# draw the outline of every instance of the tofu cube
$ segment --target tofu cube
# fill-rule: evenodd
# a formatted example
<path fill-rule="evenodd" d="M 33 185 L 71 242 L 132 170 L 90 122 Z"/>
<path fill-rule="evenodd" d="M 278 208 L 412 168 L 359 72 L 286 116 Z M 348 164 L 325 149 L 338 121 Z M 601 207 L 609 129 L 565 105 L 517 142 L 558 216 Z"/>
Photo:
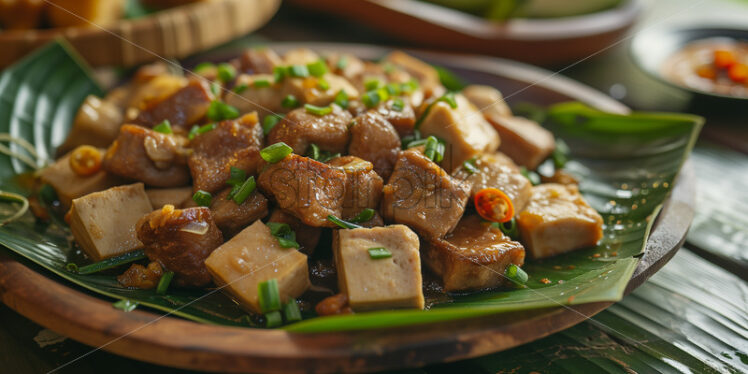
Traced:
<path fill-rule="evenodd" d="M 483 113 L 486 117 L 490 116 L 509 117 L 513 115 L 510 108 L 506 103 L 501 92 L 491 86 L 481 85 L 469 85 L 463 89 L 462 94 Z"/>
<path fill-rule="evenodd" d="M 209 257 L 205 260 L 205 264 L 215 283 L 235 297 L 244 308 L 256 313 L 262 313 L 259 305 L 258 284 L 271 279 L 277 279 L 281 299 L 283 303 L 304 293 L 310 285 L 307 261 L 307 256 L 292 248 L 282 248 L 267 226 L 260 221 L 256 222 L 213 251 Z"/>
<path fill-rule="evenodd" d="M 338 277 L 339 291 L 348 295 L 349 305 L 355 311 L 361 311 L 396 308 L 424 308 L 418 236 L 404 224 L 383 227 L 336 230 L 333 237 L 333 249 Z M 368 249 L 382 247 L 392 253 L 390 258 L 371 259 Z"/>
<path fill-rule="evenodd" d="M 40 173 L 41 180 L 45 183 L 51 185 L 55 190 L 63 206 L 67 208 L 71 206 L 72 200 L 94 192 L 101 191 L 122 183 L 122 179 L 106 172 L 102 170 L 90 176 L 81 176 L 75 173 L 70 166 L 70 154 L 67 154 L 51 165 L 43 169 Z M 99 150 L 103 155 L 106 150 Z"/>
<path fill-rule="evenodd" d="M 152 211 L 152 207 L 141 182 L 136 184 L 114 187 L 104 191 L 92 193 L 73 200 L 71 210 L 70 227 L 76 241 L 90 258 L 94 261 L 98 261 L 134 250 L 143 246 L 136 234 L 136 224 L 144 216 Z"/>
<path fill-rule="evenodd" d="M 58 156 L 64 154 L 82 145 L 89 145 L 102 148 L 107 147 L 114 141 L 119 133 L 119 129 L 123 121 L 123 115 L 120 108 L 112 102 L 102 100 L 95 96 L 89 95 L 80 106 L 74 119 L 73 126 L 64 143 L 58 147 L 56 151 Z"/>
<path fill-rule="evenodd" d="M 543 184 L 533 187 L 532 195 L 527 206 L 519 215 L 518 223 L 522 240 L 530 255 L 536 259 L 554 256 L 563 253 L 582 248 L 596 245 L 603 235 L 602 231 L 603 219 L 582 197 L 576 185 Z"/>
<path fill-rule="evenodd" d="M 549 156 L 555 147 L 555 139 L 552 133 L 544 128 L 536 122 L 522 117 L 507 117 L 492 115 L 488 115 L 487 117 L 494 128 L 499 134 L 502 140 L 499 150 L 506 154 L 518 164 L 533 170 L 544 160 Z"/>

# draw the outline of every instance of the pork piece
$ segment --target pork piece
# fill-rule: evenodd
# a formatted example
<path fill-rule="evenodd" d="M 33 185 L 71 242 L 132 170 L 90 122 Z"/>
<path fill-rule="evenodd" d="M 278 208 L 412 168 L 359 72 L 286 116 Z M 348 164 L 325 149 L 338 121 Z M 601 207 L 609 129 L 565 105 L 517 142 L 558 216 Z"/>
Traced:
<path fill-rule="evenodd" d="M 282 248 L 267 226 L 260 221 L 256 222 L 216 249 L 205 261 L 205 265 L 209 271 L 215 283 L 220 286 L 225 286 L 225 290 L 238 300 L 241 306 L 255 313 L 262 313 L 259 303 L 258 290 L 259 283 L 273 279 L 277 280 L 282 304 L 301 295 L 309 288 L 310 284 L 307 262 L 307 256 L 292 248 Z"/>
<path fill-rule="evenodd" d="M 228 188 L 223 191 L 214 197 L 210 206 L 215 222 L 226 238 L 231 237 L 257 220 L 264 218 L 268 213 L 268 200 L 260 193 L 255 191 L 241 204 L 237 204 L 231 199 L 227 198 L 232 188 Z"/>
<path fill-rule="evenodd" d="M 268 48 L 252 48 L 243 52 L 239 60 L 240 61 L 239 66 L 240 71 L 247 72 L 253 74 L 272 74 L 274 67 L 282 65 L 282 60 L 274 51 Z"/>
<path fill-rule="evenodd" d="M 443 238 L 429 241 L 425 248 L 423 260 L 429 268 L 442 279 L 444 290 L 448 292 L 459 292 L 494 288 L 511 284 L 504 276 L 505 269 L 510 264 L 521 266 L 524 262 L 525 250 L 519 242 L 513 241 L 497 228 L 484 221 L 477 215 L 467 215 L 460 220 L 454 231 Z"/>
<path fill-rule="evenodd" d="M 503 96 L 500 91 L 490 86 L 480 85 L 469 85 L 462 90 L 462 94 L 483 113 L 486 118 L 494 117 L 509 117 L 513 116 L 511 110 L 504 100 Z"/>
<path fill-rule="evenodd" d="M 147 185 L 155 187 L 175 187 L 189 184 L 190 174 L 186 164 L 186 151 L 183 147 L 185 139 L 177 136 L 160 133 L 146 128 L 134 125 L 125 125 L 120 128 L 119 136 L 109 148 L 104 157 L 102 163 L 103 169 L 110 173 L 143 182 Z"/>
<path fill-rule="evenodd" d="M 347 294 L 350 307 L 355 311 L 362 311 L 401 308 L 411 308 L 424 309 L 424 304 L 418 236 L 405 225 L 393 225 L 384 227 L 349 229 L 335 230 L 333 234 L 333 248 L 338 278 L 338 285 L 341 293 Z M 372 248 L 384 248 L 392 254 L 390 258 L 373 259 L 368 251 Z"/>
<path fill-rule="evenodd" d="M 118 283 L 127 288 L 148 289 L 156 288 L 164 271 L 158 262 L 150 262 L 147 267 L 140 264 L 134 264 L 123 273 L 117 277 Z"/>
<path fill-rule="evenodd" d="M 109 188 L 123 183 L 122 179 L 103 170 L 89 176 L 81 176 L 74 172 L 70 166 L 70 152 L 39 172 L 42 183 L 50 184 L 55 190 L 62 205 L 67 208 L 71 206 L 72 200 L 94 192 L 105 190 Z M 100 150 L 103 155 L 106 150 Z"/>
<path fill-rule="evenodd" d="M 326 90 L 319 87 L 320 78 L 313 77 L 301 78 L 286 78 L 283 83 L 283 98 L 287 95 L 292 95 L 298 99 L 304 104 L 311 104 L 319 106 L 327 106 L 335 100 L 335 96 L 341 91 L 345 91 L 349 99 L 354 100 L 359 98 L 359 91 L 349 82 L 344 78 L 333 74 L 327 73 L 321 77 L 329 86 Z"/>
<path fill-rule="evenodd" d="M 164 99 L 141 110 L 133 122 L 146 127 L 153 127 L 159 124 L 165 120 L 168 120 L 175 131 L 187 133 L 191 126 L 199 122 L 206 114 L 211 103 L 214 98 L 210 90 L 208 83 L 202 80 L 195 79 L 190 81 L 188 85 L 180 89 Z"/>
<path fill-rule="evenodd" d="M 536 169 L 552 152 L 555 147 L 555 140 L 553 134 L 541 126 L 537 122 L 521 117 L 508 117 L 491 116 L 486 117 L 500 135 L 502 142 L 499 150 L 506 154 L 518 164 L 532 170 Z"/>
<path fill-rule="evenodd" d="M 144 190 L 148 196 L 154 210 L 160 209 L 165 205 L 172 205 L 178 208 L 185 207 L 185 204 L 190 201 L 193 195 L 192 187 L 188 186 L 183 187 L 171 188 L 151 188 Z"/>
<path fill-rule="evenodd" d="M 425 98 L 442 96 L 447 90 L 441 84 L 439 75 L 435 68 L 428 64 L 401 51 L 393 51 L 383 59 L 383 62 L 392 64 L 404 70 L 419 81 L 420 86 L 424 93 Z"/>
<path fill-rule="evenodd" d="M 455 99 L 457 107 L 453 109 L 447 102 L 437 102 L 433 104 L 420 125 L 420 130 L 424 138 L 433 135 L 447 143 L 442 163 L 448 171 L 460 166 L 465 161 L 482 153 L 488 153 L 496 151 L 499 146 L 499 135 L 470 102 L 462 94 L 456 94 Z"/>
<path fill-rule="evenodd" d="M 407 225 L 415 230 L 420 234 L 428 238 L 441 238 L 454 228 L 463 214 L 470 192 L 470 186 L 450 176 L 441 168 L 417 150 L 413 149 L 401 152 L 392 175 L 383 189 L 383 198 L 382 209 L 385 220 Z"/>
<path fill-rule="evenodd" d="M 530 256 L 536 259 L 554 256 L 559 254 L 586 247 L 594 246 L 602 237 L 602 218 L 582 197 L 576 185 L 542 184 L 533 187 L 533 193 L 527 206 L 519 215 L 518 223 L 522 241 L 527 249 Z"/>
<path fill-rule="evenodd" d="M 262 126 L 259 122 L 257 114 L 253 112 L 245 115 L 237 119 L 219 122 L 213 130 L 197 135 L 191 142 L 193 151 L 188 160 L 189 167 L 193 181 L 193 191 L 202 190 L 214 193 L 226 187 L 226 182 L 230 176 L 231 166 L 243 170 L 249 175 L 255 175 L 262 161 L 259 151 L 264 147 Z"/>
<path fill-rule="evenodd" d="M 482 189 L 487 188 L 496 188 L 502 191 L 511 199 L 517 214 L 525 207 L 532 193 L 532 184 L 526 177 L 522 175 L 516 164 L 504 154 L 501 153 L 483 154 L 477 157 L 472 163 L 479 171 L 472 173 L 462 165 L 458 166 L 453 173 L 453 177 L 466 182 L 471 186 L 471 199 L 474 198 L 475 194 Z"/>
<path fill-rule="evenodd" d="M 158 210 L 154 211 L 142 217 L 137 224 L 137 235 L 145 246 L 145 251 L 150 260 L 158 262 L 167 270 L 175 273 L 174 281 L 177 286 L 188 287 L 202 287 L 208 285 L 211 279 L 204 262 L 211 252 L 223 243 L 223 235 L 214 222 L 210 209 L 203 207 L 199 207 L 183 209 L 176 209 L 169 204 Z"/>
<path fill-rule="evenodd" d="M 285 223 L 289 225 L 291 229 L 295 232 L 297 242 L 301 246 L 297 249 L 305 254 L 310 255 L 313 253 L 319 241 L 322 229 L 318 227 L 314 227 L 306 225 L 293 215 L 287 213 L 280 209 L 275 209 L 271 214 L 267 222 Z"/>
<path fill-rule="evenodd" d="M 364 70 L 364 62 L 355 55 L 344 53 L 333 53 L 335 52 L 326 54 L 326 59 L 329 70 L 335 74 L 343 77 L 350 81 L 354 80 L 362 74 Z"/>
<path fill-rule="evenodd" d="M 401 146 L 401 141 L 397 133 L 391 124 L 380 115 L 375 112 L 368 112 L 356 117 L 350 129 L 351 136 L 351 140 L 348 146 L 348 154 L 359 157 L 372 163 L 375 171 L 384 179 L 388 179 L 391 174 L 397 159 Z"/>
<path fill-rule="evenodd" d="M 381 116 L 393 126 L 399 136 L 403 137 L 414 133 L 415 128 L 416 116 L 413 106 L 404 101 L 402 110 L 398 110 L 394 108 L 395 98 L 382 103 L 371 109 L 367 108 L 361 101 L 355 100 L 350 101 L 348 109 L 354 116 L 362 115 L 368 111 L 375 112 Z"/>
<path fill-rule="evenodd" d="M 336 227 L 326 219 L 329 214 L 341 218 L 345 194 L 346 173 L 338 168 L 314 160 L 306 157 L 291 154 L 275 164 L 271 164 L 260 173 L 257 183 L 265 195 L 275 200 L 280 208 L 300 219 L 304 224 L 315 227 Z"/>
<path fill-rule="evenodd" d="M 95 192 L 73 200 L 70 212 L 70 227 L 76 241 L 83 250 L 93 261 L 97 261 L 122 254 L 139 248 L 143 245 L 136 235 L 136 224 L 141 217 L 151 211 L 151 205 L 146 194 L 142 182 L 130 185 L 115 187 L 99 192 Z"/>
<path fill-rule="evenodd" d="M 305 154 L 310 144 L 316 144 L 321 150 L 333 153 L 341 153 L 346 150 L 350 137 L 348 126 L 352 120 L 352 116 L 348 112 L 333 104 L 333 109 L 332 113 L 320 116 L 308 112 L 303 108 L 296 109 L 288 113 L 270 132 L 267 139 L 268 144 L 274 144 L 278 142 L 284 142 L 292 148 L 296 154 Z"/>
<path fill-rule="evenodd" d="M 342 215 L 342 219 L 350 219 L 358 215 L 365 208 L 377 209 L 381 198 L 383 185 L 383 179 L 373 170 L 373 164 L 360 158 L 353 156 L 335 157 L 327 163 L 345 172 L 346 176 L 345 181 L 345 195 L 343 204 Z"/>
<path fill-rule="evenodd" d="M 145 73 L 145 67 L 140 69 L 133 80 L 129 85 L 129 94 L 126 98 L 127 118 L 128 122 L 134 120 L 140 112 L 154 106 L 168 98 L 181 89 L 187 86 L 188 80 L 180 76 L 165 74 L 153 76 L 149 73 Z"/>
<path fill-rule="evenodd" d="M 123 121 L 123 115 L 120 109 L 115 105 L 111 103 L 100 99 L 93 95 L 89 95 L 80 106 L 73 122 L 73 126 L 64 143 L 57 148 L 57 154 L 62 155 L 72 150 L 81 145 L 90 145 L 99 148 L 103 148 L 107 147 L 112 143 L 119 133 L 119 129 Z"/>
<path fill-rule="evenodd" d="M 579 183 L 575 176 L 568 172 L 562 169 L 555 170 L 553 175 L 549 176 L 541 175 L 540 176 L 542 183 L 572 184 L 577 186 Z"/>

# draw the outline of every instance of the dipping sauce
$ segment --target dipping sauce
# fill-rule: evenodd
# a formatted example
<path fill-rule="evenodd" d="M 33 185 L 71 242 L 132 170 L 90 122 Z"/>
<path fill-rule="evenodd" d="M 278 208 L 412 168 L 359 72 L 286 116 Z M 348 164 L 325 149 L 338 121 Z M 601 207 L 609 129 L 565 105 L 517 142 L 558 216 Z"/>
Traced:
<path fill-rule="evenodd" d="M 688 44 L 682 49 L 671 56 L 663 63 L 661 71 L 664 77 L 677 84 L 694 89 L 706 92 L 735 97 L 748 97 L 748 42 L 742 42 L 727 38 L 713 38 L 696 41 Z"/>

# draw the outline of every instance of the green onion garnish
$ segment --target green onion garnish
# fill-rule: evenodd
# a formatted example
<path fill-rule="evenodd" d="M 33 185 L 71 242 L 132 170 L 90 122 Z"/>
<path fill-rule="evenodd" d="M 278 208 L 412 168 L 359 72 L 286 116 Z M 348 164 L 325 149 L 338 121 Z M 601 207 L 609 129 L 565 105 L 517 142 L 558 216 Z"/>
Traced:
<path fill-rule="evenodd" d="M 350 220 L 350 222 L 357 223 L 367 222 L 373 218 L 375 214 L 375 210 L 370 208 L 364 208 L 357 216 Z"/>
<path fill-rule="evenodd" d="M 413 133 L 405 136 L 401 138 L 402 145 L 402 149 L 406 149 L 410 147 L 408 146 L 415 141 L 420 140 L 421 136 L 420 131 L 416 129 Z"/>
<path fill-rule="evenodd" d="M 362 102 L 366 105 L 367 108 L 371 108 L 377 106 L 381 101 L 386 100 L 380 95 L 380 91 L 378 90 L 374 90 L 376 91 L 370 91 L 365 93 L 361 98 Z"/>
<path fill-rule="evenodd" d="M 309 75 L 309 71 L 306 65 L 290 65 L 292 66 L 288 67 L 288 72 L 290 76 L 295 77 L 301 77 L 301 78 L 310 76 Z"/>
<path fill-rule="evenodd" d="M 525 284 L 528 279 L 527 273 L 518 266 L 514 264 L 507 265 L 504 276 L 517 285 L 521 286 Z"/>
<path fill-rule="evenodd" d="M 327 91 L 329 88 L 330 90 L 330 85 L 328 81 L 322 78 L 319 78 L 318 81 L 317 85 L 318 89 L 322 90 L 323 91 Z"/>
<path fill-rule="evenodd" d="M 388 62 L 387 62 L 382 65 L 382 66 L 385 73 L 389 74 L 395 71 L 395 67 L 392 63 Z"/>
<path fill-rule="evenodd" d="M 262 149 L 260 152 L 261 157 L 267 162 L 271 163 L 275 163 L 280 161 L 293 152 L 293 149 L 284 142 L 279 142 Z"/>
<path fill-rule="evenodd" d="M 417 139 L 419 140 L 414 140 L 410 142 L 406 145 L 406 149 L 410 148 L 417 147 L 424 145 L 427 143 L 428 139 Z"/>
<path fill-rule="evenodd" d="M 446 102 L 452 109 L 456 109 L 457 107 L 458 106 L 453 92 L 448 92 L 442 96 L 438 99 L 436 100 L 439 101 Z"/>
<path fill-rule="evenodd" d="M 305 104 L 304 106 L 307 113 L 313 114 L 319 116 L 323 116 L 332 113 L 333 110 L 331 106 L 321 107 L 310 104 Z"/>
<path fill-rule="evenodd" d="M 256 88 L 268 87 L 272 84 L 271 83 L 269 80 L 265 79 L 258 79 L 253 82 L 253 86 Z"/>
<path fill-rule="evenodd" d="M 403 110 L 405 105 L 402 99 L 400 98 L 395 98 L 392 103 L 391 105 L 391 109 L 397 111 L 397 112 L 401 112 Z"/>
<path fill-rule="evenodd" d="M 390 83 L 385 86 L 385 88 L 391 96 L 398 96 L 402 93 L 401 85 L 399 85 L 394 83 Z"/>
<path fill-rule="evenodd" d="M 311 143 L 313 144 L 310 144 L 310 149 L 307 154 L 307 157 L 311 158 L 315 160 L 319 161 L 321 154 L 320 148 L 315 144 Z"/>
<path fill-rule="evenodd" d="M 375 90 L 379 88 L 381 84 L 379 80 L 375 78 L 370 78 L 372 79 L 367 79 L 364 83 L 365 92 L 366 91 L 370 91 Z"/>
<path fill-rule="evenodd" d="M 277 66 L 273 68 L 273 73 L 274 79 L 276 83 L 281 81 L 286 77 L 287 73 L 287 68 L 282 66 Z"/>
<path fill-rule="evenodd" d="M 281 326 L 282 324 L 282 316 L 280 312 L 281 311 L 272 311 L 274 312 L 266 313 L 265 315 L 266 323 L 266 327 L 270 328 L 275 327 Z"/>
<path fill-rule="evenodd" d="M 443 158 L 444 149 L 444 145 L 437 138 L 433 136 L 429 136 L 426 140 L 425 146 L 424 155 L 430 159 L 435 162 L 441 162 Z"/>
<path fill-rule="evenodd" d="M 411 79 L 411 80 L 405 83 L 401 84 L 400 88 L 402 93 L 409 94 L 413 92 L 418 89 L 419 85 L 417 81 L 415 79 Z"/>
<path fill-rule="evenodd" d="M 340 56 L 336 64 L 336 67 L 341 70 L 345 69 L 347 67 L 348 63 L 348 61 L 347 56 Z"/>
<path fill-rule="evenodd" d="M 516 220 L 514 217 L 509 221 L 501 223 L 495 222 L 493 223 L 497 225 L 501 232 L 513 240 L 519 240 L 519 232 Z"/>
<path fill-rule="evenodd" d="M 238 118 L 239 114 L 239 110 L 232 106 L 217 100 L 211 102 L 206 115 L 211 121 L 219 121 Z"/>
<path fill-rule="evenodd" d="M 222 63 L 217 66 L 217 75 L 219 80 L 223 82 L 228 82 L 232 80 L 236 77 L 237 73 L 236 68 L 232 65 L 228 63 Z"/>
<path fill-rule="evenodd" d="M 189 140 L 193 140 L 198 133 L 199 129 L 199 126 L 197 125 L 193 125 L 188 134 L 188 138 Z"/>
<path fill-rule="evenodd" d="M 526 167 L 522 166 L 521 165 L 520 170 L 521 174 L 527 178 L 531 183 L 533 185 L 537 185 L 541 183 L 541 181 L 540 177 L 536 172 L 528 170 Z"/>
<path fill-rule="evenodd" d="M 266 116 L 263 120 L 263 126 L 262 124 L 264 136 L 265 135 L 266 137 L 272 129 L 283 119 L 283 116 L 278 114 L 271 114 Z"/>
<path fill-rule="evenodd" d="M 467 160 L 463 162 L 463 169 L 467 171 L 470 174 L 474 174 L 479 172 L 480 171 L 477 167 L 475 163 L 476 161 L 476 157 Z"/>
<path fill-rule="evenodd" d="M 299 308 L 297 303 L 295 299 L 291 299 L 290 301 L 283 306 L 283 313 L 285 317 L 286 322 L 294 322 L 302 320 L 302 316 Z"/>
<path fill-rule="evenodd" d="M 211 123 L 202 126 L 194 125 L 191 129 L 188 135 L 188 139 L 192 140 L 193 139 L 198 135 L 200 135 L 208 132 L 213 130 L 217 127 L 217 123 Z"/>
<path fill-rule="evenodd" d="M 321 60 L 305 65 L 309 74 L 316 77 L 320 77 L 327 73 L 327 67 L 325 62 Z"/>
<path fill-rule="evenodd" d="M 114 308 L 119 309 L 125 312 L 129 312 L 135 309 L 139 304 L 138 302 L 132 301 L 127 299 L 123 299 L 116 302 L 112 304 Z"/>
<path fill-rule="evenodd" d="M 256 188 L 256 184 L 254 176 L 251 176 L 241 185 L 233 196 L 233 200 L 237 205 L 241 205 L 249 196 Z"/>
<path fill-rule="evenodd" d="M 202 190 L 198 190 L 198 191 L 194 193 L 192 199 L 195 203 L 199 205 L 199 206 L 208 207 L 211 205 L 212 200 L 212 196 L 209 192 Z"/>
<path fill-rule="evenodd" d="M 165 134 L 173 134 L 173 132 L 170 123 L 168 119 L 165 119 L 165 120 L 153 128 L 154 131 Z"/>
<path fill-rule="evenodd" d="M 248 85 L 244 83 L 243 83 L 236 85 L 232 90 L 233 92 L 237 94 L 241 94 L 242 93 L 248 89 Z"/>
<path fill-rule="evenodd" d="M 344 229 L 348 229 L 363 228 L 363 226 L 357 225 L 357 224 L 346 221 L 332 215 L 328 215 L 327 220 L 335 224 Z"/>
<path fill-rule="evenodd" d="M 388 258 L 392 257 L 392 253 L 390 251 L 383 247 L 375 247 L 373 248 L 369 248 L 368 250 L 369 256 L 373 259 L 381 259 Z"/>
<path fill-rule="evenodd" d="M 561 169 L 565 166 L 568 161 L 568 156 L 570 152 L 569 148 L 564 141 L 560 139 L 556 139 L 556 145 L 551 155 L 554 165 L 556 169 Z"/>
<path fill-rule="evenodd" d="M 265 314 L 271 312 L 280 310 L 281 306 L 280 293 L 279 295 L 278 283 L 276 279 L 272 279 L 258 283 L 258 296 L 260 309 Z"/>
<path fill-rule="evenodd" d="M 334 100 L 335 104 L 336 104 L 344 109 L 347 109 L 349 104 L 349 99 L 347 94 L 344 90 L 340 90 L 336 95 Z"/>
<path fill-rule="evenodd" d="M 196 73 L 199 74 L 209 69 L 215 68 L 214 64 L 210 62 L 203 62 L 195 66 L 196 67 L 192 70 Z"/>
<path fill-rule="evenodd" d="M 156 292 L 160 295 L 164 295 L 168 289 L 172 279 L 174 275 L 174 272 L 169 271 L 164 273 L 161 277 L 157 286 Z"/>
<path fill-rule="evenodd" d="M 270 228 L 272 236 L 275 236 L 278 241 L 279 245 L 283 248 L 299 248 L 300 246 L 296 239 L 295 233 L 287 223 L 268 222 L 266 225 Z"/>
<path fill-rule="evenodd" d="M 221 86 L 218 82 L 214 81 L 215 82 L 211 82 L 210 86 L 210 90 L 213 95 L 217 97 L 220 97 L 222 87 Z"/>
<path fill-rule="evenodd" d="M 282 107 L 287 108 L 295 108 L 299 106 L 300 102 L 292 95 L 290 94 L 283 98 L 283 99 L 281 103 Z"/>
<path fill-rule="evenodd" d="M 79 267 L 76 264 L 70 263 L 66 265 L 67 270 L 82 275 L 93 274 L 105 270 L 113 268 L 136 261 L 146 258 L 146 256 L 143 250 L 135 250 L 137 251 L 128 252 L 118 256 L 113 257 L 91 264 Z"/>
<path fill-rule="evenodd" d="M 231 166 L 230 169 L 230 176 L 226 183 L 233 186 L 238 185 L 240 185 L 244 183 L 246 179 L 246 173 L 244 170 Z"/>

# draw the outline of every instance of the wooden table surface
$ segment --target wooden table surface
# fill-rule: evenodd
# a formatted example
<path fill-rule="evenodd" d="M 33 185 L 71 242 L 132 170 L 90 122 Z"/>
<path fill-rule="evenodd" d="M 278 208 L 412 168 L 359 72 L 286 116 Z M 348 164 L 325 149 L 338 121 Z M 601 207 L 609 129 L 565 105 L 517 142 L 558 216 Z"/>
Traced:
<path fill-rule="evenodd" d="M 411 370 L 403 373 L 520 373 L 581 372 L 638 373 L 661 372 L 728 373 L 748 372 L 748 107 L 726 110 L 710 108 L 691 102 L 678 91 L 651 80 L 634 66 L 628 54 L 628 42 L 624 41 L 611 50 L 570 67 L 550 67 L 613 96 L 635 109 L 646 110 L 694 112 L 706 116 L 707 122 L 692 157 L 697 177 L 697 213 L 685 246 L 660 272 L 622 301 L 588 321 L 539 341 L 507 351 L 474 359 Z M 91 348 L 62 337 L 26 319 L 0 304 L 0 373 L 44 373 L 89 352 Z M 259 40 L 286 41 L 334 41 L 407 46 L 374 30 L 327 16 L 297 11 L 284 6 L 271 23 L 253 35 L 231 44 L 245 44 Z M 740 22 L 748 29 L 748 0 L 646 0 L 644 14 L 634 30 L 661 24 Z M 151 365 L 97 351 L 58 371 L 62 373 L 174 373 L 183 371 Z"/>

